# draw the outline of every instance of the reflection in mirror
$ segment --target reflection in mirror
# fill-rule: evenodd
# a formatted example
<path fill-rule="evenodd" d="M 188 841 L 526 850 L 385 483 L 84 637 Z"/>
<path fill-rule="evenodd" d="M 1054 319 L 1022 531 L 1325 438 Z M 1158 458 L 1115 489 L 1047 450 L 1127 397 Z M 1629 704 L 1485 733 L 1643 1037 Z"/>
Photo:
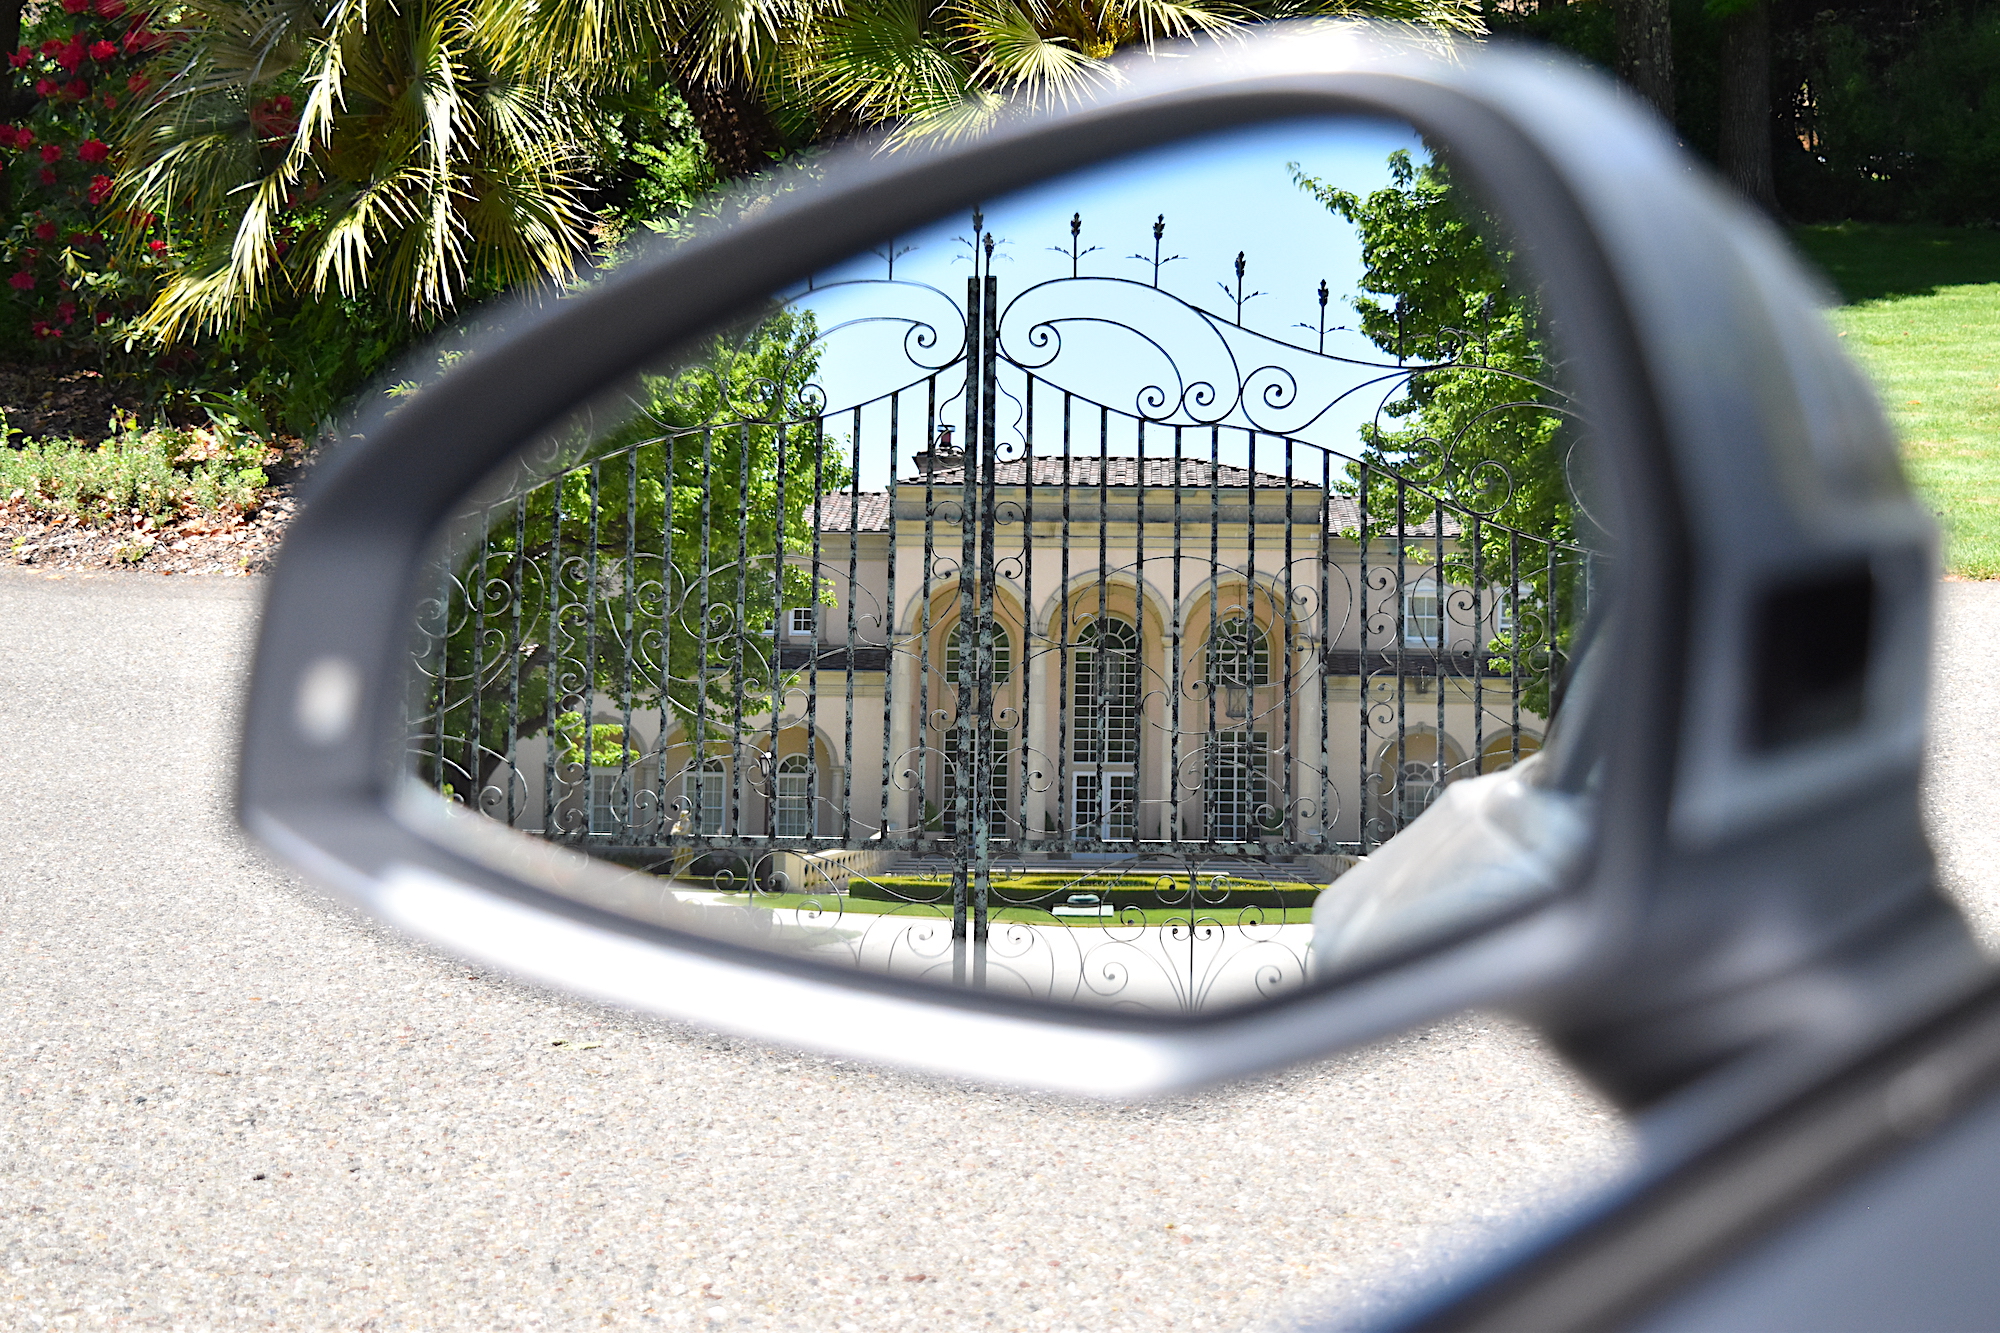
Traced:
<path fill-rule="evenodd" d="M 623 868 L 564 889 L 656 922 L 844 965 L 1062 1002 L 1187 1015 L 1258 1001 L 1555 891 L 1585 827 L 1556 762 L 1525 763 L 1549 741 L 1594 581 L 1570 466 L 1580 433 L 1532 297 L 1482 215 L 1413 130 L 1379 121 L 1315 120 L 1232 132 L 1091 169 L 908 233 L 794 287 L 630 392 L 632 410 L 608 426 L 599 411 L 510 469 L 463 518 L 420 618 L 410 752 L 424 786 L 500 825 Z"/>

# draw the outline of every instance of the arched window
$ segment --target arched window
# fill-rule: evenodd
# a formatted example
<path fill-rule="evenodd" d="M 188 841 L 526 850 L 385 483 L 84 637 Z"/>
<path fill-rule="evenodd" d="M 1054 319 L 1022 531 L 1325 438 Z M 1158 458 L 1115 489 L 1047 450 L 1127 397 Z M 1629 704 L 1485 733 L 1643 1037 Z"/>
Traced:
<path fill-rule="evenodd" d="M 1412 731 L 1398 743 L 1393 742 L 1383 750 L 1376 781 L 1382 814 L 1397 832 L 1424 812 L 1441 795 L 1444 787 L 1463 774 L 1459 748 L 1448 738 L 1429 731 Z"/>
<path fill-rule="evenodd" d="M 1481 751 L 1480 770 L 1482 774 L 1498 772 L 1528 758 L 1542 747 L 1542 738 L 1527 731 L 1516 732 L 1508 730 L 1487 739 Z"/>
<path fill-rule="evenodd" d="M 1072 657 L 1071 716 L 1071 760 L 1080 763 L 1131 764 L 1138 759 L 1138 711 L 1141 675 L 1138 633 L 1127 621 L 1102 618 L 1082 628 Z"/>
<path fill-rule="evenodd" d="M 976 649 L 976 639 L 967 644 L 966 625 L 962 622 L 948 630 L 944 647 L 942 672 L 947 686 L 956 686 L 959 682 L 963 658 L 962 649 Z M 997 686 L 1007 683 L 1011 674 L 1011 642 L 1006 630 L 996 623 L 993 627 L 993 683 Z"/>
<path fill-rule="evenodd" d="M 1230 617 L 1219 622 L 1210 634 L 1206 646 L 1206 670 L 1208 679 L 1215 685 L 1263 686 L 1270 683 L 1270 654 L 1268 638 L 1260 628 L 1244 617 Z"/>
<path fill-rule="evenodd" d="M 1403 597 L 1403 625 L 1402 642 L 1404 647 L 1434 649 L 1443 646 L 1444 608 L 1439 585 L 1432 576 L 1426 575 L 1407 585 Z"/>
<path fill-rule="evenodd" d="M 810 836 L 810 822 L 809 761 L 804 754 L 795 754 L 784 759 L 778 764 L 773 815 L 773 834 L 782 838 L 804 838 Z"/>

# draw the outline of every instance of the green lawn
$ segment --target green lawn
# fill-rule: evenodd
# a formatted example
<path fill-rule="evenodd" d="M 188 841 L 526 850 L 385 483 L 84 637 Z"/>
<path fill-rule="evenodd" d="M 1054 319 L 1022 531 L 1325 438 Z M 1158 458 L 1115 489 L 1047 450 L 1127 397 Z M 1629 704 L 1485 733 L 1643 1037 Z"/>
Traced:
<path fill-rule="evenodd" d="M 1952 573 L 1969 578 L 2000 578 L 2000 231 L 1842 224 L 1801 228 L 1793 234 L 1802 250 L 1823 268 L 1848 302 L 1830 313 L 1842 341 L 1872 375 L 1901 440 L 1910 477 L 1940 515 L 1946 534 L 1946 563 Z"/>

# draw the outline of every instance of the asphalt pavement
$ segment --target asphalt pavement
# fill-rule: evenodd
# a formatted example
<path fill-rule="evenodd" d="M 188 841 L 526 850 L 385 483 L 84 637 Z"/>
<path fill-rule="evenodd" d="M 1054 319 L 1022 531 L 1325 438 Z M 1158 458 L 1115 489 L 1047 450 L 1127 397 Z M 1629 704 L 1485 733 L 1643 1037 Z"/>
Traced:
<path fill-rule="evenodd" d="M 1439 1274 L 1620 1165 L 1629 1144 L 1619 1119 L 1518 1026 L 1467 1015 L 1349 1055 L 1190 1098 L 1111 1106 L 976 1088 L 780 1051 L 571 1001 L 468 968 L 360 921 L 248 847 L 228 817 L 229 752 L 260 580 L 0 572 L 0 1053 L 0 1327 L 439 1329 L 666 1327 L 839 1330 L 1282 1328 L 1315 1309 L 1359 1315 Z M 1935 795 L 1951 872 L 1987 939 L 2000 939 L 1996 856 L 1985 745 L 2000 689 L 1981 659 L 2000 631 L 2000 585 L 1946 585 L 1951 624 Z"/>

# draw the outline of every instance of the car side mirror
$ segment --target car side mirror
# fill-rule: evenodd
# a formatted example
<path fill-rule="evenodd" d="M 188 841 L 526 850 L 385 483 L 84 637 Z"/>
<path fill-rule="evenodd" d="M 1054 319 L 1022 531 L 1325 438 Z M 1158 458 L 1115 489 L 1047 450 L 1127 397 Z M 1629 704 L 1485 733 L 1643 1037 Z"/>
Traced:
<path fill-rule="evenodd" d="M 767 180 L 726 225 L 626 261 L 576 295 L 517 310 L 430 385 L 368 417 L 322 472 L 277 564 L 257 659 L 242 768 L 242 818 L 265 844 L 402 930 L 543 983 L 760 1037 L 960 1074 L 1111 1095 L 1145 1094 L 1256 1071 L 1480 1002 L 1531 1011 L 1615 1094 L 1642 1103 L 1758 1041 L 1879 1021 L 1916 982 L 1868 964 L 1908 939 L 1945 943 L 1933 989 L 1971 970 L 1962 930 L 1931 889 L 1914 799 L 1934 539 L 1870 397 L 1818 322 L 1811 289 L 1764 225 L 1695 173 L 1661 132 L 1592 75 L 1519 51 L 1450 47 L 1345 26 L 1283 33 L 1148 65 L 1081 107 L 1008 119 L 963 144 L 895 152 L 852 151 Z M 1829 978 L 1882 1001 L 1827 1020 L 1787 999 Z"/>

